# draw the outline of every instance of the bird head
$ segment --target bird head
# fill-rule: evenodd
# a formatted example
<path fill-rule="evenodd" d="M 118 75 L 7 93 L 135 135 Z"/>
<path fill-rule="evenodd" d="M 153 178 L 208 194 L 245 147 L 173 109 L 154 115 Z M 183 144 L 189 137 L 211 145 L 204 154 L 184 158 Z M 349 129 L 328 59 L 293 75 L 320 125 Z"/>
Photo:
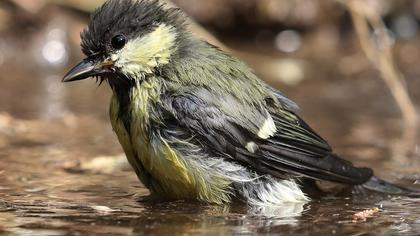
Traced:
<path fill-rule="evenodd" d="M 82 51 L 87 57 L 79 63 L 64 76 L 63 82 L 67 82 L 85 79 L 91 77 L 99 78 L 101 82 L 106 79 L 123 81 L 126 80 L 140 80 L 149 74 L 153 73 L 161 67 L 169 63 L 176 53 L 179 41 L 182 37 L 184 29 L 184 18 L 178 9 L 168 7 L 156 0 L 109 0 L 92 14 L 90 22 L 88 26 L 81 34 L 81 41 Z"/>

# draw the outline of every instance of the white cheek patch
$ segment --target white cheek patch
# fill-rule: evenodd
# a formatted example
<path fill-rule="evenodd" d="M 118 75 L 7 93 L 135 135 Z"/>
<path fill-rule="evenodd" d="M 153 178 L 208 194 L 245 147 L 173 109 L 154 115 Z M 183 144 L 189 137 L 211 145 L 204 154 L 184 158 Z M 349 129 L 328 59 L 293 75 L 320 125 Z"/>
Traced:
<path fill-rule="evenodd" d="M 169 63 L 170 58 L 174 47 L 177 35 L 174 27 L 161 24 L 154 31 L 139 38 L 131 40 L 126 44 L 124 48 L 111 56 L 112 61 L 114 61 L 116 67 L 120 68 L 123 72 L 136 78 L 144 74 L 151 73 L 155 67 Z"/>
<path fill-rule="evenodd" d="M 271 116 L 269 115 L 267 119 L 264 122 L 262 126 L 258 132 L 257 136 L 263 139 L 266 139 L 273 136 L 277 131 L 276 125 L 275 124 Z"/>

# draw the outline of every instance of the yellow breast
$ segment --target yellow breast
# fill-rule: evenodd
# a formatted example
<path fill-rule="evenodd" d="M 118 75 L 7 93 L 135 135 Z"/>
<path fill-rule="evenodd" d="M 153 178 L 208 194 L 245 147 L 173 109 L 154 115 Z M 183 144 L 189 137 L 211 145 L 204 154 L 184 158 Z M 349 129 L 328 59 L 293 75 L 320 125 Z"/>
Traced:
<path fill-rule="evenodd" d="M 130 99 L 131 101 L 129 111 L 131 116 L 129 130 L 126 129 L 122 121 L 118 118 L 120 104 L 117 96 L 114 94 L 111 103 L 110 113 L 112 125 L 125 152 L 129 162 L 142 182 L 154 193 L 167 198 L 178 199 L 199 199 L 220 204 L 230 201 L 230 196 L 229 187 L 231 183 L 225 176 L 211 172 L 203 161 L 201 164 L 194 161 L 188 156 L 184 156 L 175 149 L 171 147 L 170 143 L 162 137 L 154 130 L 150 130 L 150 122 L 156 122 L 158 123 L 163 121 L 155 120 L 156 116 L 151 115 L 154 111 L 151 102 L 159 102 L 159 85 L 155 84 L 154 80 L 148 80 L 138 84 L 132 89 Z M 207 158 L 203 155 L 203 159 Z"/>
<path fill-rule="evenodd" d="M 119 104 L 118 99 L 114 94 L 111 103 L 110 113 L 112 125 L 127 156 L 129 162 L 133 167 L 143 183 L 147 182 L 145 173 L 141 173 L 142 170 L 147 172 L 160 187 L 151 191 L 162 191 L 169 196 L 176 198 L 192 198 L 196 197 L 195 182 L 184 161 L 168 144 L 162 137 L 152 135 L 149 129 L 150 120 L 148 108 L 150 101 L 156 101 L 158 95 L 155 91 L 157 86 L 150 80 L 142 83 L 133 89 L 131 96 L 131 107 L 130 105 L 131 118 L 130 129 L 128 133 L 122 122 L 118 117 Z"/>

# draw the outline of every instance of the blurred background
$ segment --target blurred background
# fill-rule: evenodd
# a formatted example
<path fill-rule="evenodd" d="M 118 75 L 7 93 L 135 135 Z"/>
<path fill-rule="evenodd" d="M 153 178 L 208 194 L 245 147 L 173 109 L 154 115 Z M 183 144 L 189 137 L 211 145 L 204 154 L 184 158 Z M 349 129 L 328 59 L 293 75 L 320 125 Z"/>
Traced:
<path fill-rule="evenodd" d="M 354 8 L 344 1 L 332 0 L 174 0 L 170 3 L 181 7 L 192 19 L 192 30 L 201 37 L 218 45 L 248 63 L 262 79 L 280 90 L 301 106 L 300 115 L 344 157 L 358 164 L 374 167 L 378 174 L 386 179 L 404 184 L 420 184 L 420 141 L 417 133 L 417 118 L 413 117 L 420 105 L 420 0 L 358 0 Z M 104 0 L 0 0 L 0 199 L 31 210 L 40 204 L 24 205 L 25 202 L 43 201 L 59 208 L 64 204 L 68 209 L 79 208 L 79 201 L 95 203 L 99 206 L 113 204 L 121 209 L 126 207 L 135 212 L 132 201 L 121 202 L 121 198 L 138 194 L 147 194 L 125 162 L 125 158 L 109 123 L 108 114 L 110 90 L 106 84 L 98 87 L 93 80 L 67 84 L 61 84 L 61 77 L 82 58 L 79 35 L 88 22 L 90 12 L 102 4 Z M 356 31 L 353 23 L 358 9 L 367 10 L 359 13 L 367 21 L 368 36 Z M 0 233 L 2 226 L 8 229 L 16 227 L 7 217 L 16 218 L 15 214 L 5 216 L 0 214 Z M 106 208 L 88 208 L 94 212 L 108 212 Z M 367 47 L 378 52 L 372 58 Z M 392 55 L 385 53 L 392 48 Z"/>

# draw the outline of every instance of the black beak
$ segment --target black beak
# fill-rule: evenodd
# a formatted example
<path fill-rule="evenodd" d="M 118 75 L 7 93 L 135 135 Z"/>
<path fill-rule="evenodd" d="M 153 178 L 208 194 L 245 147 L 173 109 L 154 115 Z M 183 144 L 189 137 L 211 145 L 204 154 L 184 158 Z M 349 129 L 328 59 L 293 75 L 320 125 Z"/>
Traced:
<path fill-rule="evenodd" d="M 96 76 L 101 75 L 107 73 L 113 72 L 112 67 L 113 63 L 111 61 L 99 62 L 96 61 L 89 58 L 86 58 L 81 62 L 74 67 L 66 74 L 62 80 L 62 82 L 68 82 L 86 79 L 92 76 Z"/>

